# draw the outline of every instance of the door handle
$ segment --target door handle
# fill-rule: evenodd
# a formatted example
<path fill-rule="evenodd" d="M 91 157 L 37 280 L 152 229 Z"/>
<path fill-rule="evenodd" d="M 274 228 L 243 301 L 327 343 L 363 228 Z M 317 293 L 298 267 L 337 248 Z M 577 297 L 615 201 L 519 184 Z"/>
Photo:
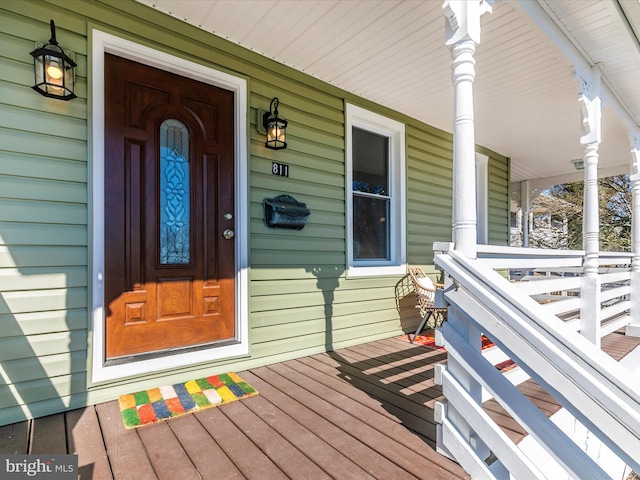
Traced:
<path fill-rule="evenodd" d="M 234 237 L 235 234 L 233 230 L 227 229 L 223 231 L 223 237 L 228 240 Z"/>

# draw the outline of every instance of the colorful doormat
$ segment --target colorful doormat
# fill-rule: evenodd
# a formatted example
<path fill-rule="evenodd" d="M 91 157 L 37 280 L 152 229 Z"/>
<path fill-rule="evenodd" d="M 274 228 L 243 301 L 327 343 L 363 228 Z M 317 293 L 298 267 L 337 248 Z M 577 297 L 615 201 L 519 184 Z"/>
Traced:
<path fill-rule="evenodd" d="M 257 391 L 236 374 L 231 372 L 224 374 L 202 378 L 168 386 L 156 388 L 119 396 L 119 404 L 124 426 L 129 429 L 138 427 L 185 414 L 231 402 L 239 399 L 257 395 Z"/>
<path fill-rule="evenodd" d="M 446 348 L 435 345 L 435 335 L 432 329 L 431 331 L 426 331 L 424 335 L 418 335 L 415 337 L 414 344 L 424 346 L 431 349 L 446 352 Z M 494 366 L 502 372 L 508 371 L 518 365 L 511 360 L 507 360 Z M 482 338 L 482 350 L 495 346 L 493 342 L 483 335 Z M 398 337 L 400 340 L 411 342 L 413 335 L 409 334 Z"/>

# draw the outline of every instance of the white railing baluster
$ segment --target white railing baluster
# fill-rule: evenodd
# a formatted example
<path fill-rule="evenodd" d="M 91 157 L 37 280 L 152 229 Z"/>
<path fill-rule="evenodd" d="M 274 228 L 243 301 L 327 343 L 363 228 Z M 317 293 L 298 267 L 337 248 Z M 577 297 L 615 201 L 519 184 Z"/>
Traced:
<path fill-rule="evenodd" d="M 467 341 L 470 348 L 480 352 L 482 344 L 481 333 L 477 328 L 477 326 L 466 319 L 458 315 L 456 311 L 452 310 L 448 312 L 448 324 L 453 328 L 457 329 L 459 335 L 463 336 Z M 456 426 L 459 435 L 467 439 L 473 444 L 472 448 L 478 458 L 484 459 L 489 456 L 489 450 L 481 441 L 471 442 L 471 439 L 478 438 L 476 434 L 467 422 L 464 415 L 459 413 L 454 407 L 448 406 L 448 417 Z M 479 405 L 482 403 L 483 397 L 482 385 L 472 376 L 468 374 L 465 368 L 460 366 L 453 356 L 448 363 L 448 367 L 455 376 L 471 398 Z M 457 288 L 452 283 L 450 278 L 445 278 L 445 291 Z M 443 454 L 450 455 L 445 450 Z"/>
<path fill-rule="evenodd" d="M 582 281 L 580 291 L 581 302 L 580 317 L 580 332 L 599 349 L 601 345 L 601 311 L 600 307 L 601 303 L 601 285 L 599 276 L 597 275 L 585 275 L 581 277 Z"/>

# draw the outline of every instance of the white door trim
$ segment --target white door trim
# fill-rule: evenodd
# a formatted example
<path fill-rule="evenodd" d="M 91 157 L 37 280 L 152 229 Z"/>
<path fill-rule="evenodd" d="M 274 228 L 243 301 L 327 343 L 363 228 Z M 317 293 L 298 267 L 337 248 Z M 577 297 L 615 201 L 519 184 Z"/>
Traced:
<path fill-rule="evenodd" d="M 247 133 L 247 83 L 245 79 L 206 67 L 97 30 L 92 30 L 92 77 L 90 98 L 92 103 L 92 162 L 89 168 L 92 181 L 90 204 L 92 213 L 91 226 L 91 244 L 90 285 L 92 289 L 91 321 L 92 329 L 91 382 L 96 383 L 189 365 L 249 354 L 248 299 L 248 226 Z M 234 92 L 235 168 L 236 296 L 236 336 L 237 343 L 119 365 L 105 366 L 104 267 L 104 53 L 110 53 L 140 63 L 184 76 Z"/>

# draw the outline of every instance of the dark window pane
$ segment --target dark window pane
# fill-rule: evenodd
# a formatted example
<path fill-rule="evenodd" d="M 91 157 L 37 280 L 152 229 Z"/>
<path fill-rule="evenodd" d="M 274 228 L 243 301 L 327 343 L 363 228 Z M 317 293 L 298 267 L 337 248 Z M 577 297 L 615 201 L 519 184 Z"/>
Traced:
<path fill-rule="evenodd" d="M 388 182 L 389 156 L 389 138 L 385 136 L 380 135 L 354 127 L 352 132 L 353 136 L 352 146 L 353 190 L 381 195 L 390 195 Z"/>
<path fill-rule="evenodd" d="M 371 196 L 366 196 L 354 195 L 353 200 L 353 259 L 378 259 L 385 260 L 390 258 L 389 252 L 388 229 L 389 221 L 388 217 L 390 200 L 387 198 L 378 198 Z"/>

